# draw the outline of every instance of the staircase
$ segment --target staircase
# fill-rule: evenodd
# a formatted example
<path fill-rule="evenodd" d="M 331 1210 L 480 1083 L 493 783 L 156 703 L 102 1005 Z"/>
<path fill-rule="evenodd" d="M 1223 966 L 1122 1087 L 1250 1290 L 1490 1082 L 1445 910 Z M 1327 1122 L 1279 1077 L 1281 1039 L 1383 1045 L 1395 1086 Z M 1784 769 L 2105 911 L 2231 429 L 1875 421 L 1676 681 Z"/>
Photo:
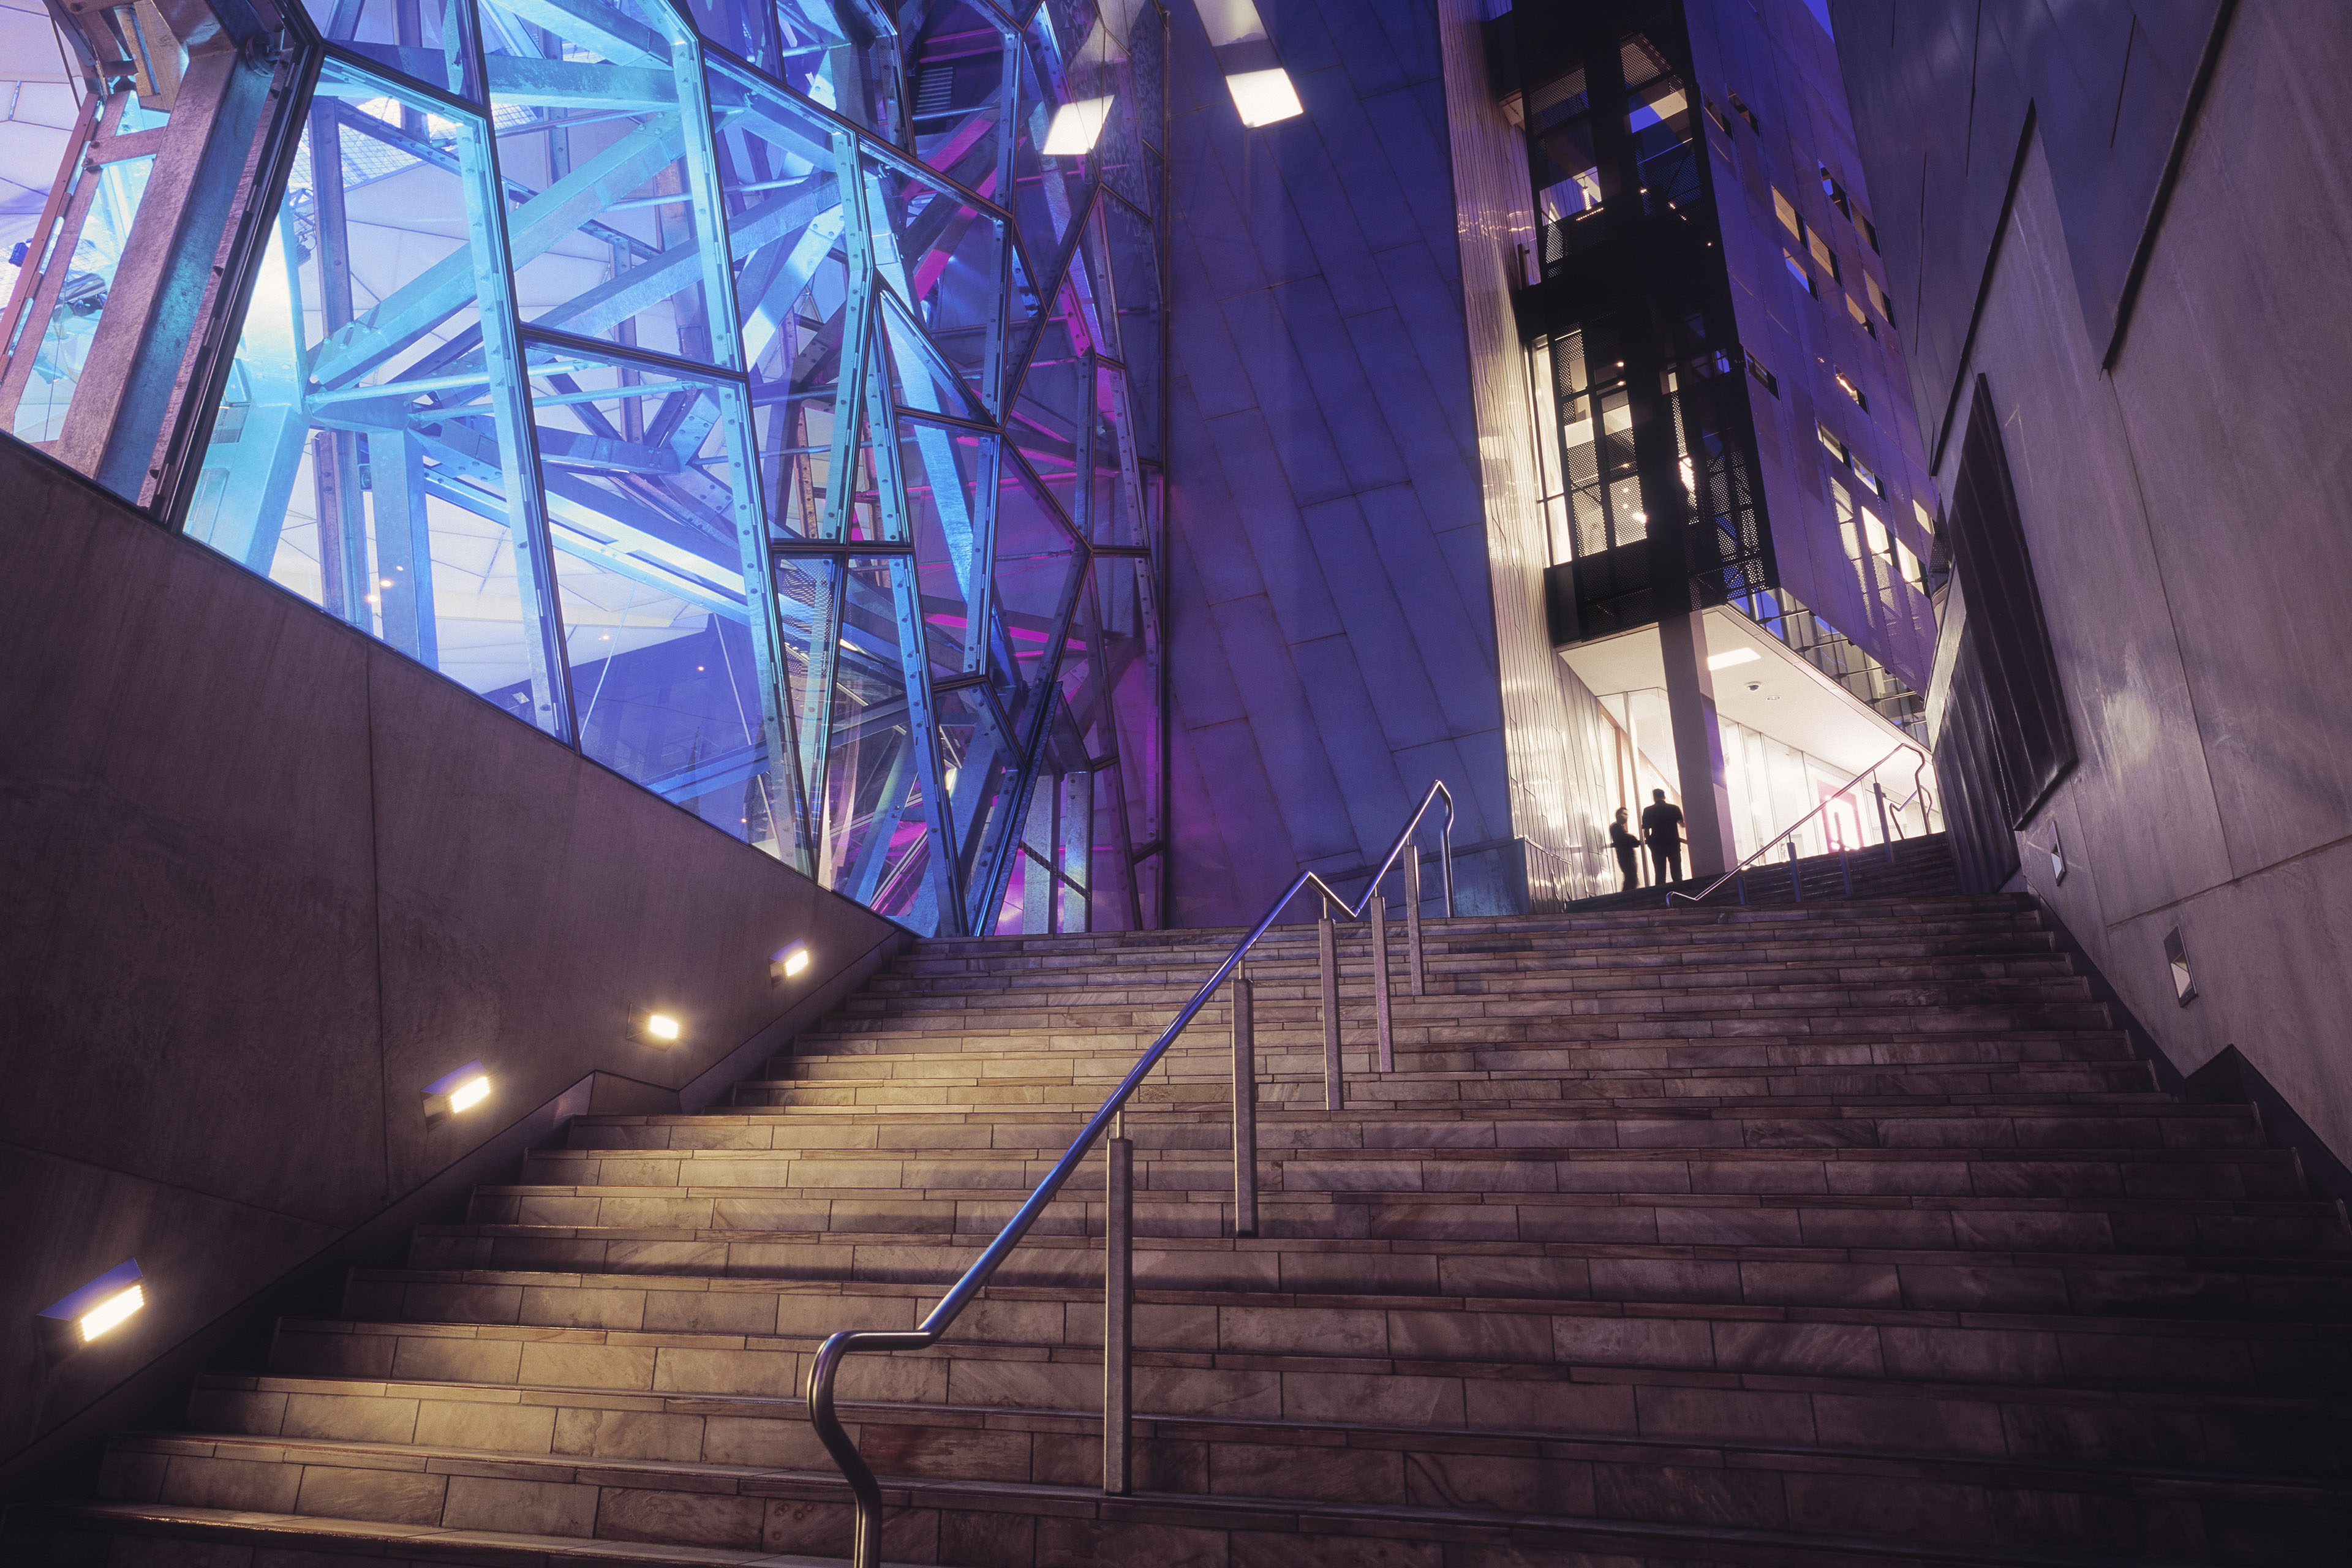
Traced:
<path fill-rule="evenodd" d="M 2352 1233 L 2246 1110 L 2164 1097 L 2024 900 L 1995 895 L 1432 921 L 1427 996 L 1397 996 L 1396 1072 L 1371 1072 L 1366 941 L 1343 941 L 1349 1106 L 1323 1110 L 1313 928 L 1270 937 L 1253 963 L 1262 1074 L 1262 1239 L 1232 1240 L 1224 1016 L 1205 1014 L 1129 1114 L 1137 1148 L 1136 1496 L 1107 1500 L 1099 1484 L 1100 1176 L 1082 1177 L 938 1349 L 852 1359 L 841 1395 L 890 1501 L 887 1558 L 980 1568 L 1085 1563 L 1510 1568 L 1535 1565 L 2304 1564 L 2343 1560 Z M 21 1563 L 782 1563 L 845 1550 L 847 1499 L 796 1397 L 817 1340 L 843 1326 L 907 1327 L 971 1258 L 1236 932 L 925 941 L 720 1108 L 701 1115 L 580 1117 L 509 1185 L 479 1189 L 465 1223 L 420 1227 L 406 1268 L 355 1273 L 336 1317 L 283 1321 L 266 1369 L 202 1377 L 184 1432 L 120 1435 L 89 1502 L 18 1509 L 0 1554 Z"/>
<path fill-rule="evenodd" d="M 1699 900 L 1706 908 L 1817 901 L 1844 898 L 1916 900 L 1958 893 L 1957 872 L 1945 833 L 1895 840 L 1891 854 L 1884 845 L 1787 861 L 1769 859 L 1751 867 Z M 1569 902 L 1564 909 L 1573 913 L 1664 908 L 1668 888 L 1643 887 Z M 1694 896 L 1716 879 L 1709 877 L 1671 885 L 1675 890 Z M 1685 900 L 1677 899 L 1675 908 L 1690 907 Z"/>

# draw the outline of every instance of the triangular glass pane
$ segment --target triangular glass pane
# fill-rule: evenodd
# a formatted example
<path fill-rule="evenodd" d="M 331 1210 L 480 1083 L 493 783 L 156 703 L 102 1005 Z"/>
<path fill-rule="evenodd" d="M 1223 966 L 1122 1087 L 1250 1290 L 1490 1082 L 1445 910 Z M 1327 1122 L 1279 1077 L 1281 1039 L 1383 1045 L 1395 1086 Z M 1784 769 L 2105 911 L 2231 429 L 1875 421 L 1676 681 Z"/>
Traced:
<path fill-rule="evenodd" d="M 509 239 L 518 304 L 526 321 L 709 363 L 719 363 L 709 326 L 704 273 L 716 236 L 700 234 L 678 82 L 697 67 L 683 21 L 657 0 L 572 0 L 562 8 L 519 1 L 519 8 L 484 0 L 479 10 L 499 169 L 507 187 Z"/>
<path fill-rule="evenodd" d="M 777 0 L 774 15 L 781 35 L 776 72 L 792 87 L 862 126 L 895 142 L 903 91 L 898 70 L 898 41 L 894 32 L 871 21 L 887 10 L 860 0 Z"/>
<path fill-rule="evenodd" d="M 837 629 L 837 649 L 816 859 L 821 881 L 856 900 L 898 916 L 923 903 L 927 883 L 920 862 L 929 826 L 920 786 L 924 767 L 917 748 L 929 742 L 911 723 L 887 560 L 851 557 L 844 570 L 844 610 Z"/>
<path fill-rule="evenodd" d="M 900 408 L 918 413 L 935 413 L 985 423 L 992 417 L 969 384 L 951 371 L 942 352 L 920 331 L 893 291 L 884 290 L 881 298 L 887 351 L 886 363 L 890 377 L 893 400 Z"/>
<path fill-rule="evenodd" d="M 1156 247 L 1150 226 L 1138 214 L 1114 199 L 1101 204 L 1105 247 L 1117 304 L 1117 331 L 1134 409 L 1133 427 L 1139 452 L 1148 461 L 1161 458 L 1160 395 L 1164 304 Z"/>
<path fill-rule="evenodd" d="M 915 542 L 929 668 L 938 678 L 979 670 L 982 653 L 971 644 L 971 613 L 986 563 L 977 557 L 985 542 L 980 489 L 984 466 L 994 463 L 995 437 L 907 418 L 899 428 L 900 468 Z"/>
<path fill-rule="evenodd" d="M 1080 446 L 1090 415 L 1091 370 L 1064 317 L 1055 317 L 1045 323 L 1005 425 L 1007 433 L 1060 505 L 1066 517 L 1075 520 L 1079 512 Z"/>
<path fill-rule="evenodd" d="M 1008 455 L 1000 486 L 995 552 L 996 602 L 990 634 L 992 665 L 1005 708 L 1024 734 L 1031 732 L 1032 693 L 1050 671 L 1062 615 L 1072 599 L 1083 563 L 1078 544 L 1023 462 Z"/>
<path fill-rule="evenodd" d="M 983 859 L 1015 775 L 1017 760 L 1003 720 L 992 710 L 987 691 L 981 686 L 966 686 L 940 694 L 939 700 L 939 737 L 942 785 L 950 796 L 949 816 L 958 838 L 956 856 L 957 881 L 974 903 L 988 899 L 994 889 L 979 883 Z M 991 923 L 977 907 L 968 910 L 972 929 L 986 931 Z"/>
<path fill-rule="evenodd" d="M 1162 133 L 1155 112 L 1148 126 L 1142 117 L 1142 94 L 1137 79 L 1139 59 L 1158 60 L 1162 23 L 1159 7 L 1130 0 L 1106 0 L 1098 24 L 1104 35 L 1099 45 L 1089 36 L 1089 47 L 1081 51 L 1082 58 L 1100 60 L 1097 82 L 1087 90 L 1111 98 L 1094 152 L 1101 181 L 1140 206 L 1149 208 L 1155 200 L 1144 142 L 1159 142 Z"/>
<path fill-rule="evenodd" d="M 1101 648 L 1117 737 L 1121 775 L 1128 792 L 1130 832 L 1136 844 L 1148 843 L 1159 836 L 1159 796 L 1151 782 L 1160 778 L 1160 667 L 1161 657 L 1150 570 L 1142 558 L 1101 556 L 1094 562 Z"/>
<path fill-rule="evenodd" d="M 305 0 L 304 8 L 322 36 L 384 69 L 478 103 L 482 92 L 467 36 L 471 26 L 472 8 L 459 5 L 357 5 L 336 0 Z"/>
<path fill-rule="evenodd" d="M 761 0 L 684 0 L 685 6 L 702 37 L 762 70 L 773 73 L 779 68 L 775 18 Z"/>
<path fill-rule="evenodd" d="M 1076 141 L 1055 139 L 1056 112 L 1085 113 L 1069 104 L 1064 68 L 1068 55 L 1083 39 L 1062 39 L 1047 11 L 1041 11 L 1022 35 L 1016 62 L 1013 199 L 1009 203 L 1024 247 L 1040 264 L 1061 255 L 1090 204 L 1095 180 L 1091 136 L 1078 151 L 1048 152 L 1047 147 L 1077 146 Z"/>
<path fill-rule="evenodd" d="M 905 43 L 908 115 L 917 155 L 927 164 L 990 199 L 1003 201 L 997 188 L 1004 51 L 1003 26 L 984 9 L 955 0 L 930 7 L 919 28 Z"/>
<path fill-rule="evenodd" d="M 1018 245 L 1011 245 L 1010 249 L 1012 285 L 1005 304 L 1006 318 L 1004 360 L 1008 375 L 1015 374 L 1026 362 L 1034 339 L 1045 318 L 1045 296 L 1040 293 L 1028 258 Z"/>
<path fill-rule="evenodd" d="M 1116 360 L 1122 357 L 1103 207 L 1116 204 L 1097 202 L 1096 210 L 1089 215 L 1066 279 L 1064 311 L 1071 317 L 1074 331 L 1083 336 L 1098 354 Z"/>
<path fill-rule="evenodd" d="M 883 281 L 907 308 L 941 359 L 968 384 L 983 406 L 994 408 L 995 380 L 1003 362 L 996 349 L 1004 286 L 1002 268 L 1005 241 L 1003 220 L 975 205 L 968 195 L 890 165 L 868 162 L 869 191 L 878 228 L 886 226 L 890 239 L 877 262 Z"/>
<path fill-rule="evenodd" d="M 1108 364 L 1097 368 L 1091 491 L 1085 521 L 1097 545 L 1135 545 L 1144 543 L 1139 471 L 1129 432 L 1132 415 L 1127 395 L 1124 372 Z"/>

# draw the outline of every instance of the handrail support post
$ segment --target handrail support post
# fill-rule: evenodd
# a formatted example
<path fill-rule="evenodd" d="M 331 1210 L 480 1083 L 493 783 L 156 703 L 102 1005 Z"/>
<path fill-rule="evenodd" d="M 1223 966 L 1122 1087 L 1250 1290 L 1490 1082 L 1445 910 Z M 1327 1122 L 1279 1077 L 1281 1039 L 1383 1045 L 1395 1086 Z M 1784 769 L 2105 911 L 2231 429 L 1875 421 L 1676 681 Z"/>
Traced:
<path fill-rule="evenodd" d="M 1418 845 L 1409 846 L 1404 860 L 1409 957 L 1412 994 L 1417 997 L 1425 995 L 1424 955 L 1422 925 L 1422 877 Z"/>
<path fill-rule="evenodd" d="M 1851 871 L 1851 847 L 1841 847 L 1841 868 L 1844 884 L 1844 896 L 1848 899 L 1853 898 L 1853 888 Z"/>
<path fill-rule="evenodd" d="M 1335 1112 L 1342 1109 L 1342 1078 L 1335 929 L 1327 898 L 1318 925 L 1326 1087 L 1326 1110 Z"/>
<path fill-rule="evenodd" d="M 1394 1071 L 1390 963 L 1385 897 L 1375 890 L 1370 900 L 1370 931 L 1373 952 L 1373 971 L 1379 1071 L 1384 1075 Z"/>
<path fill-rule="evenodd" d="M 1103 1384 L 1103 1489 L 1107 1496 L 1125 1496 L 1132 1490 L 1130 1428 L 1132 1387 L 1131 1372 L 1133 1298 L 1132 1260 L 1132 1142 L 1122 1135 L 1107 1139 Z"/>
<path fill-rule="evenodd" d="M 1885 792 L 1882 782 L 1874 779 L 1873 785 L 1885 859 L 1890 865 L 1894 859 L 1894 840 L 1889 826 L 1889 819 Z"/>
<path fill-rule="evenodd" d="M 1232 983 L 1233 1050 L 1234 1225 L 1236 1237 L 1258 1235 L 1254 1016 L 1254 984 L 1238 974 Z"/>
<path fill-rule="evenodd" d="M 1803 901 L 1801 863 L 1797 846 L 1792 838 L 1788 847 L 1794 901 L 1800 904 Z"/>

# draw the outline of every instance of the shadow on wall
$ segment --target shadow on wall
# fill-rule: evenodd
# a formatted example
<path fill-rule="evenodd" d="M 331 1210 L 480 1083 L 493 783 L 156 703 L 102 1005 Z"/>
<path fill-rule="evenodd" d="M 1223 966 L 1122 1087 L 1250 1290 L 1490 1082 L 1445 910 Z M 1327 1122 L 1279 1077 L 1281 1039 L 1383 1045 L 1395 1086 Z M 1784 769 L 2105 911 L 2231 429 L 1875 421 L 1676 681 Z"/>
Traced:
<path fill-rule="evenodd" d="M 0 1496 L 58 1460 L 98 1415 L 185 1397 L 173 1351 L 262 1290 L 334 1281 L 344 1263 L 427 1219 L 576 1110 L 688 1109 L 718 1094 L 897 948 L 900 929 L 702 823 L 223 558 L 168 534 L 38 453 L 0 442 L 0 487 L 13 500 L 0 551 L 0 1038 L 7 1041 L 8 1092 L 0 1101 Z M 41 1310 L 133 1257 L 144 1274 L 145 1309 L 77 1354 L 56 1360 L 42 1340 Z M 470 1062 L 482 1063 L 491 1092 L 463 1113 L 428 1117 L 425 1088 Z M 771 956 L 797 940 L 813 958 L 803 973 L 771 975 Z M 675 1038 L 643 1026 L 648 1009 L 676 1020 Z"/>

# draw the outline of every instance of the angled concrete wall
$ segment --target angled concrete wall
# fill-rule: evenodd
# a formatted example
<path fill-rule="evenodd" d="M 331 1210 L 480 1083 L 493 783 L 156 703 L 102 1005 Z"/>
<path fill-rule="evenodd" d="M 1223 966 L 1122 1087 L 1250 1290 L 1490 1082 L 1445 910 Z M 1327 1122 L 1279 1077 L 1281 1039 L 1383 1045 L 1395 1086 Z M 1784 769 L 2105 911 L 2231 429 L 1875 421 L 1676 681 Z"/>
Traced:
<path fill-rule="evenodd" d="M 1881 194 L 1903 184 L 1955 198 L 1910 216 L 1919 232 L 1889 258 L 1937 350 L 1918 384 L 1932 449 L 1952 390 L 1988 380 L 2079 758 L 2016 834 L 2021 881 L 2049 900 L 2182 1073 L 2196 1073 L 2234 1047 L 2341 1157 L 2352 1152 L 2352 1068 L 2347 1059 L 2347 952 L 2352 942 L 2352 693 L 2345 679 L 2345 499 L 2352 459 L 2341 409 L 2352 329 L 2341 260 L 2352 248 L 2352 135 L 2340 107 L 2352 66 L 2352 12 L 2335 6 L 2236 5 L 2210 58 L 2210 89 L 2185 118 L 2214 7 L 1924 7 L 1891 35 L 1874 6 L 1839 5 L 1837 15 L 1865 156 Z M 2164 948 L 2177 928 L 2200 994 L 2179 1005 Z M 2179 146 L 2178 181 L 2158 210 L 2151 174 Z M 2144 247 L 2137 295 L 2120 301 L 2110 287 Z M 1949 487 L 1962 441 L 1944 443 L 1938 473 Z M 1974 100 L 1978 127 L 1936 111 Z M 1949 689 L 1947 647 L 1929 711 Z M 2060 882 L 2048 855 L 2054 835 L 2068 867 Z"/>
<path fill-rule="evenodd" d="M 1242 129 L 1192 5 L 1172 6 L 1170 279 L 1172 306 L 1170 540 L 1173 922 L 1186 925 L 1253 920 L 1303 865 L 1335 873 L 1370 868 L 1432 777 L 1447 780 L 1462 810 L 1457 846 L 1507 840 L 1512 821 L 1434 0 L 1260 0 L 1260 8 L 1307 112 L 1255 132 Z"/>
<path fill-rule="evenodd" d="M 226 560 L 155 529 L 86 482 L 16 446 L 0 446 L 0 1466 L 201 1326 L 593 1073 L 599 1109 L 667 1106 L 834 977 L 897 939 L 897 928 L 661 801 Z M 35 1334 L 39 1309 L 133 1255 L 146 1271 L 152 1307 L 114 1336 L 51 1366 Z M 477 1057 L 493 1072 L 498 1091 L 480 1111 L 427 1128 L 418 1096 L 424 1084 Z M 630 1009 L 649 1005 L 678 1014 L 686 1039 L 662 1049 L 626 1038 Z M 819 961 L 800 979 L 772 989 L 768 954 L 799 937 Z"/>

